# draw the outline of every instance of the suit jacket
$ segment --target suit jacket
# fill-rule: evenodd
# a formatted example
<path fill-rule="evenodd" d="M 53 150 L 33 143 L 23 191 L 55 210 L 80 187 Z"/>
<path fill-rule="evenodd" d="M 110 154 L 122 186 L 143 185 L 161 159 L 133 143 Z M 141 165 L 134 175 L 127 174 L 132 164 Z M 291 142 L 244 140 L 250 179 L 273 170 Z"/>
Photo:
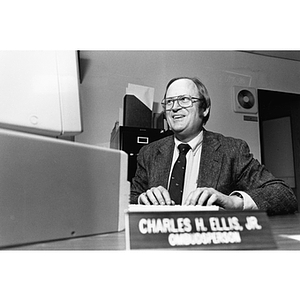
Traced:
<path fill-rule="evenodd" d="M 284 181 L 277 179 L 262 165 L 255 159 L 254 159 L 246 142 L 242 140 L 224 136 L 220 134 L 211 132 L 204 130 L 200 166 L 197 187 L 211 187 L 222 193 L 227 195 L 236 190 L 247 192 L 255 202 L 259 209 L 265 210 L 269 214 L 281 214 L 293 212 L 297 210 L 297 200 L 292 190 Z M 173 135 L 162 139 L 145 146 L 141 149 L 137 159 L 137 169 L 131 185 L 131 204 L 137 204 L 137 200 L 139 195 L 152 187 L 156 187 L 160 185 L 167 188 L 169 175 L 171 167 L 173 152 L 175 144 Z"/>

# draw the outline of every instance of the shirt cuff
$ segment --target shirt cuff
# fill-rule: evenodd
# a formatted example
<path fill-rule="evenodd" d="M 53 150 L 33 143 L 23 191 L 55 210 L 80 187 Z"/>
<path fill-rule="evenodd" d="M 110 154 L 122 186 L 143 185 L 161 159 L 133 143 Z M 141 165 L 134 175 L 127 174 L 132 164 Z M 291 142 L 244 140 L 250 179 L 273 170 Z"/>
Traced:
<path fill-rule="evenodd" d="M 258 209 L 257 205 L 256 204 L 252 198 L 246 193 L 242 191 L 235 191 L 231 193 L 230 196 L 235 195 L 242 196 L 240 197 L 244 200 L 243 209 L 244 210 L 250 209 L 248 210 Z"/>

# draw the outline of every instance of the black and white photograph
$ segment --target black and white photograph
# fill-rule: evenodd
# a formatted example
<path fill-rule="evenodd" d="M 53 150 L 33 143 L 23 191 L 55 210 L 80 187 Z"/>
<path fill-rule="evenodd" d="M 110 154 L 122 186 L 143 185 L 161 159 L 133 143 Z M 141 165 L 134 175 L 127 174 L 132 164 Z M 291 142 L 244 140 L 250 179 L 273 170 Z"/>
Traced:
<path fill-rule="evenodd" d="M 28 7 L 23 3 L 5 9 L 16 16 L 7 23 L 0 54 L 0 259 L 4 266 L 3 282 L 22 282 L 19 289 L 6 285 L 6 299 L 17 299 L 31 295 L 31 299 L 117 298 L 136 299 L 204 297 L 229 299 L 267 296 L 271 298 L 294 298 L 297 279 L 293 274 L 299 267 L 300 233 L 300 47 L 297 43 L 297 17 L 292 8 L 279 8 L 276 3 L 240 6 L 239 2 L 203 4 L 196 1 L 157 3 L 133 1 L 94 6 L 94 1 L 80 2 L 31 2 Z M 33 7 L 27 19 L 22 13 Z M 268 292 L 264 284 L 273 286 Z M 176 281 L 183 282 L 180 290 Z M 279 289 L 280 282 L 287 288 Z"/>

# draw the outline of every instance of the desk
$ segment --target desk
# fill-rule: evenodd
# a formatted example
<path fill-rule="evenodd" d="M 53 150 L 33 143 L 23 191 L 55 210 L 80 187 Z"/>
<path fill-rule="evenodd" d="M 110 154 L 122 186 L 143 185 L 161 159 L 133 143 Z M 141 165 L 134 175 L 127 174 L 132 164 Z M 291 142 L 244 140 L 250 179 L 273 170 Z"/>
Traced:
<path fill-rule="evenodd" d="M 125 250 L 126 247 L 125 242 L 125 231 L 118 232 L 85 237 L 68 239 L 59 241 L 44 242 L 28 245 L 26 245 L 10 248 L 16 250 Z M 272 231 L 279 250 L 300 250 L 300 241 L 287 237 L 296 235 L 300 236 L 300 217 L 299 213 L 290 215 L 274 216 L 269 217 L 269 219 Z"/>

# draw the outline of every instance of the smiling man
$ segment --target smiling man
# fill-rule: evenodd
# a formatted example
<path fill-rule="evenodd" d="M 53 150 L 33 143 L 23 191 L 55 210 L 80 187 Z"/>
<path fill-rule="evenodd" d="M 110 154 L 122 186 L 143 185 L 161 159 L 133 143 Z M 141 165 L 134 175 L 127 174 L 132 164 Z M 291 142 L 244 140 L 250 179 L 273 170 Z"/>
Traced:
<path fill-rule="evenodd" d="M 277 179 L 260 164 L 252 155 L 246 142 L 239 139 L 224 136 L 220 134 L 207 131 L 203 127 L 209 119 L 211 102 L 206 88 L 198 78 L 181 77 L 172 79 L 168 84 L 162 104 L 167 121 L 174 134 L 143 147 L 138 155 L 137 170 L 131 186 L 131 204 L 158 205 L 216 205 L 226 209 L 261 209 L 266 210 L 268 214 L 277 214 L 290 213 L 297 210 L 297 201 L 294 194 L 290 188 L 284 181 Z"/>
<path fill-rule="evenodd" d="M 203 98 L 201 99 L 200 93 L 197 88 L 194 82 L 188 79 L 181 79 L 170 83 L 163 101 L 167 122 L 174 133 L 176 138 L 182 142 L 187 143 L 197 136 L 202 130 L 203 118 L 208 115 L 210 108 L 210 102 L 209 97 Z"/>

